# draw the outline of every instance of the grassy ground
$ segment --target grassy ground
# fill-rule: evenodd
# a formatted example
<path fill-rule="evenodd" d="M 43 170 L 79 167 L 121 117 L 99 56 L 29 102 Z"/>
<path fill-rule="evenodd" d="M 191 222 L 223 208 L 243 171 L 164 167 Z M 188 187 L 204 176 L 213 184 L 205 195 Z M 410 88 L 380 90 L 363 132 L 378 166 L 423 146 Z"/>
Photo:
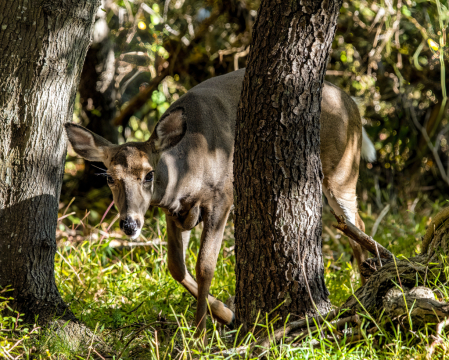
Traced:
<path fill-rule="evenodd" d="M 129 246 L 117 228 L 117 224 L 109 225 L 114 217 L 112 210 L 102 223 L 93 227 L 73 214 L 61 220 L 58 226 L 58 250 L 55 261 L 55 275 L 60 292 L 75 314 L 95 333 L 105 339 L 115 359 L 155 359 L 230 358 L 221 351 L 251 342 L 250 336 L 237 343 L 233 332 L 219 333 L 210 320 L 208 326 L 211 338 L 208 347 L 200 351 L 200 347 L 193 338 L 193 324 L 196 301 L 171 277 L 166 266 L 165 223 L 163 216 L 147 219 L 148 224 L 143 232 L 145 238 L 153 243 L 148 246 Z M 273 346 L 267 355 L 268 359 L 316 359 L 419 358 L 425 356 L 429 338 L 428 333 L 406 334 L 394 328 L 388 331 L 380 324 L 375 336 L 366 333 L 361 341 L 346 345 L 344 341 L 332 346 L 318 334 L 298 347 L 286 345 Z M 0 358 L 74 359 L 100 358 L 92 349 L 76 347 L 58 337 L 55 333 L 21 324 L 20 317 L 4 317 L 0 317 Z M 412 255 L 419 248 L 420 238 L 424 233 L 429 220 L 443 204 L 429 203 L 422 199 L 412 212 L 406 209 L 397 213 L 389 212 L 382 220 L 375 236 L 377 240 L 396 254 Z M 352 265 L 348 240 L 331 227 L 333 220 L 328 208 L 324 212 L 323 224 L 327 227 L 323 232 L 326 282 L 333 305 L 338 306 L 359 286 L 358 277 Z M 213 281 L 211 292 L 223 301 L 235 293 L 233 237 L 232 222 L 226 228 L 224 242 Z M 199 244 L 200 229 L 193 231 L 188 253 L 188 265 L 193 271 Z M 372 214 L 369 207 L 360 212 L 370 234 L 378 214 Z M 7 306 L 8 292 L 0 292 L 0 310 Z"/>

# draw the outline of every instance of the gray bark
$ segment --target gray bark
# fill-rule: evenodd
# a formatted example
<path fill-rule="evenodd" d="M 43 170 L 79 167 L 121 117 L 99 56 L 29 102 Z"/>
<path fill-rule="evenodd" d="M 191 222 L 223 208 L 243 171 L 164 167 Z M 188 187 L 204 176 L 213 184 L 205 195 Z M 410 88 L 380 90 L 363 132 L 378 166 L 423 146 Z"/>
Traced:
<path fill-rule="evenodd" d="M 248 329 L 255 321 L 260 311 L 261 321 L 265 320 L 265 314 L 284 302 L 271 316 L 285 319 L 288 314 L 299 316 L 316 314 L 314 302 L 320 312 L 326 313 L 329 308 L 328 293 L 324 281 L 321 245 L 321 190 L 322 175 L 320 157 L 320 119 L 323 78 L 341 4 L 340 0 L 290 2 L 262 0 L 254 28 L 252 44 L 237 117 L 234 162 L 236 201 L 235 235 L 236 239 L 236 318 Z"/>
<path fill-rule="evenodd" d="M 0 0 L 0 224 L 0 288 L 9 286 L 14 289 L 9 295 L 14 297 L 12 308 L 25 314 L 25 321 L 34 323 L 36 314 L 42 324 L 55 315 L 73 318 L 60 296 L 55 283 L 54 272 L 54 259 L 56 248 L 55 234 L 57 219 L 58 203 L 63 175 L 66 150 L 66 138 L 63 132 L 63 124 L 71 120 L 76 92 L 83 64 L 91 39 L 93 20 L 100 0 Z"/>

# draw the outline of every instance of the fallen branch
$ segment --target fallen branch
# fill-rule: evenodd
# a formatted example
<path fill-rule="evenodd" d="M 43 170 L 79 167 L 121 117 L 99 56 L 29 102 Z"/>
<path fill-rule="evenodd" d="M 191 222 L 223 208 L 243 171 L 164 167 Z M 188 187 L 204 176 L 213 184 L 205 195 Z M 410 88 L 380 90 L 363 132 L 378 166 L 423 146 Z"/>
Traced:
<path fill-rule="evenodd" d="M 339 342 L 344 338 L 346 344 L 362 341 L 366 338 L 366 334 L 374 334 L 378 332 L 389 331 L 389 327 L 384 329 L 378 327 L 377 320 L 385 316 L 393 322 L 414 333 L 418 329 L 432 324 L 436 325 L 436 334 L 429 343 L 428 350 L 432 354 L 438 346 L 445 345 L 441 342 L 443 329 L 449 325 L 449 304 L 435 299 L 436 291 L 421 285 L 440 283 L 447 283 L 448 279 L 444 270 L 446 265 L 441 260 L 442 254 L 449 254 L 449 211 L 446 207 L 435 217 L 428 230 L 429 243 L 426 251 L 419 255 L 405 259 L 397 259 L 388 251 L 350 223 L 346 223 L 343 217 L 336 216 L 338 223 L 337 227 L 352 239 L 375 254 L 376 245 L 381 258 L 381 265 L 378 258 L 369 259 L 363 263 L 362 269 L 368 272 L 368 281 L 351 295 L 341 307 L 321 316 L 319 315 L 289 323 L 250 345 L 228 350 L 220 353 L 228 355 L 250 353 L 265 354 L 272 344 L 282 341 L 297 346 L 303 346 L 304 340 L 309 336 L 319 336 L 326 339 L 330 344 Z M 361 314 L 369 330 L 361 329 L 359 315 Z M 335 318 L 344 312 L 345 318 L 335 320 Z M 314 339 L 310 345 L 314 346 L 318 340 Z M 338 331 L 346 327 L 348 331 Z M 356 324 L 351 327 L 349 323 Z M 439 249 L 438 253 L 433 249 Z"/>
<path fill-rule="evenodd" d="M 443 319 L 449 318 L 449 304 L 435 300 L 434 292 L 429 288 L 422 286 L 417 286 L 408 291 L 402 291 L 397 288 L 390 289 L 385 296 L 383 305 L 389 318 L 393 319 L 402 317 L 412 319 L 413 326 L 423 326 L 430 323 L 439 323 Z"/>
<path fill-rule="evenodd" d="M 360 317 L 356 314 L 357 315 L 350 316 L 339 320 L 332 324 L 332 331 L 335 331 L 340 330 L 345 328 L 346 324 L 354 323 L 358 326 L 362 325 L 361 324 Z M 291 341 L 300 342 L 310 334 L 319 330 L 322 331 L 321 327 L 315 326 L 314 326 L 302 331 L 298 333 L 292 333 L 291 336 Z"/>
<path fill-rule="evenodd" d="M 377 256 L 378 253 L 381 258 L 393 260 L 393 254 L 381 245 L 350 222 L 346 222 L 343 216 L 338 216 L 332 211 L 338 222 L 338 225 L 333 224 L 333 226 L 341 231 L 345 234 L 350 238 L 355 241 L 374 255 Z"/>
<path fill-rule="evenodd" d="M 351 334 L 347 336 L 346 337 L 345 345 L 353 344 L 365 339 L 367 333 L 368 334 L 375 334 L 378 330 L 377 326 L 375 326 L 365 331 L 364 330 L 365 334 L 362 333 L 362 331 L 355 331 Z M 337 344 L 337 340 L 329 340 L 330 344 L 331 343 Z M 319 342 L 313 347 L 318 348 L 322 346 Z"/>
<path fill-rule="evenodd" d="M 367 280 L 373 273 L 377 271 L 385 265 L 390 260 L 375 258 L 369 258 L 361 264 L 360 269 L 361 275 Z M 380 263 L 379 265 L 379 261 L 380 259 Z"/>

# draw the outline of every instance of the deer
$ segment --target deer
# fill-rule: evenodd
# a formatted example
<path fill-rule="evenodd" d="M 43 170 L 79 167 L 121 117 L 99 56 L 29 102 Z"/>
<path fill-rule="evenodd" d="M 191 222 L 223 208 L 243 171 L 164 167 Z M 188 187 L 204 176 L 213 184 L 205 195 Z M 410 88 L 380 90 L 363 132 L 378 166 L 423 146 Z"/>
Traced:
<path fill-rule="evenodd" d="M 88 161 L 102 162 L 106 168 L 107 182 L 112 192 L 114 202 L 120 214 L 120 229 L 133 240 L 138 237 L 144 224 L 144 216 L 150 206 L 162 208 L 166 218 L 168 268 L 173 278 L 197 299 L 195 321 L 199 334 L 205 330 L 208 307 L 214 319 L 232 329 L 235 321 L 234 313 L 224 304 L 209 293 L 222 241 L 224 229 L 234 201 L 233 190 L 233 156 L 236 118 L 245 69 L 241 69 L 227 74 L 209 79 L 194 87 L 172 104 L 160 119 L 149 139 L 143 142 L 130 142 L 120 145 L 113 144 L 100 136 L 77 124 L 66 122 L 65 127 L 68 138 L 75 152 Z M 365 226 L 357 211 L 356 186 L 361 156 L 369 162 L 375 161 L 376 151 L 362 126 L 361 116 L 357 105 L 353 99 L 342 90 L 328 82 L 324 82 L 322 93 L 321 132 L 321 158 L 323 174 L 323 192 L 333 210 L 364 231 Z M 191 230 L 200 223 L 204 223 L 196 266 L 196 280 L 187 269 L 185 259 Z M 355 242 L 349 239 L 358 267 L 367 259 L 367 252 Z"/>

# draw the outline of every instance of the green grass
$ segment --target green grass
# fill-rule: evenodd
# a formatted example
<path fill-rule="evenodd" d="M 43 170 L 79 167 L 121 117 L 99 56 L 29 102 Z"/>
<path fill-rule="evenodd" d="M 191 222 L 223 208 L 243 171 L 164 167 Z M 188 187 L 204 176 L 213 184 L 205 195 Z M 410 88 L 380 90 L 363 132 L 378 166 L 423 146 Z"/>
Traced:
<path fill-rule="evenodd" d="M 167 254 L 165 244 L 165 222 L 163 217 L 147 220 L 144 237 L 157 240 L 155 246 L 114 248 L 110 246 L 114 238 L 99 240 L 98 228 L 106 230 L 113 216 L 108 214 L 104 223 L 94 228 L 78 226 L 78 240 L 69 242 L 65 234 L 74 228 L 72 222 L 79 224 L 79 218 L 69 216 L 59 224 L 59 245 L 55 260 L 55 274 L 58 287 L 63 297 L 77 316 L 93 331 L 105 339 L 116 359 L 155 359 L 230 358 L 230 354 L 222 357 L 220 351 L 250 343 L 255 338 L 247 337 L 237 343 L 233 332 L 226 332 L 222 337 L 210 319 L 207 325 L 210 338 L 209 345 L 203 350 L 193 337 L 193 327 L 196 302 L 170 275 L 167 266 Z M 266 356 L 270 359 L 374 359 L 417 358 L 425 356 L 429 338 L 428 333 L 409 334 L 391 326 L 388 318 L 376 319 L 379 330 L 373 335 L 366 332 L 367 322 L 362 323 L 363 339 L 355 344 L 336 343 L 332 344 L 320 338 L 319 332 L 312 336 L 316 344 L 310 339 L 295 347 L 287 344 L 273 345 Z M 8 358 L 67 359 L 86 359 L 88 354 L 60 338 L 50 331 L 22 325 L 19 317 L 4 317 L 0 317 L 0 357 Z M 419 245 L 430 216 L 434 215 L 443 204 L 424 206 L 417 214 L 409 212 L 390 213 L 384 218 L 376 235 L 377 240 L 396 254 L 412 255 Z M 350 247 L 347 239 L 331 229 L 332 238 L 328 231 L 323 232 L 326 282 L 332 303 L 337 306 L 341 305 L 358 285 L 358 275 L 350 262 Z M 232 223 L 228 223 L 225 234 L 225 238 L 210 292 L 224 301 L 235 292 L 233 237 Z M 200 230 L 194 230 L 188 252 L 188 266 L 193 272 L 199 243 Z M 362 210 L 362 215 L 369 234 L 377 216 Z M 7 306 L 8 294 L 5 288 L 0 294 L 0 310 Z M 323 222 L 326 226 L 331 227 L 332 215 L 325 209 Z M 438 284 L 445 294 L 449 293 L 444 284 Z M 95 353 L 91 352 L 89 358 L 99 358 Z M 434 327 L 430 326 L 425 330 L 430 333 Z M 119 235 L 115 230 L 110 232 Z"/>

